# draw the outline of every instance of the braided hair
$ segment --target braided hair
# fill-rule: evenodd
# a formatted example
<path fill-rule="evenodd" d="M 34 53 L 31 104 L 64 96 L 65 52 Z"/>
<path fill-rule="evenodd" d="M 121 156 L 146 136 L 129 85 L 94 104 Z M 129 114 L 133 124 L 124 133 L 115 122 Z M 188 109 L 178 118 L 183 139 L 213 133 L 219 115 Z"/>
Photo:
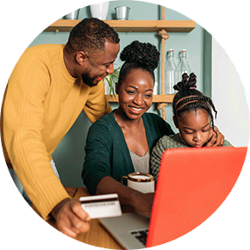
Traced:
<path fill-rule="evenodd" d="M 212 129 L 214 130 L 214 120 L 211 108 L 212 108 L 215 114 L 215 119 L 217 115 L 217 111 L 211 99 L 208 97 L 202 94 L 200 91 L 196 90 L 196 75 L 192 72 L 188 77 L 188 73 L 184 73 L 182 76 L 182 81 L 177 83 L 178 84 L 174 85 L 174 89 L 178 91 L 174 97 L 173 102 L 173 113 L 175 118 L 180 117 L 185 112 L 193 111 L 197 111 L 198 109 L 202 109 L 206 111 L 209 115 L 210 116 L 212 125 Z"/>
<path fill-rule="evenodd" d="M 140 69 L 149 72 L 155 81 L 154 70 L 158 66 L 159 58 L 160 54 L 155 46 L 149 43 L 142 43 L 138 41 L 133 41 L 130 45 L 126 46 L 121 53 L 120 58 L 123 61 L 125 61 L 121 68 L 118 81 L 118 88 L 120 87 L 122 83 L 124 78 L 126 77 L 129 72 L 135 69 Z"/>

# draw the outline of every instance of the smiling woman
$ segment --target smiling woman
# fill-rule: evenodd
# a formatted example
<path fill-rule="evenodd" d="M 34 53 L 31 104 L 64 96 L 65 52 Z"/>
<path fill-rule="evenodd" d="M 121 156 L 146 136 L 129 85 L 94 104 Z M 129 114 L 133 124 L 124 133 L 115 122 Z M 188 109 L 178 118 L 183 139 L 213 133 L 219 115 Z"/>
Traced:
<path fill-rule="evenodd" d="M 90 194 L 114 193 L 118 193 L 121 204 L 131 207 L 134 210 L 146 215 L 150 214 L 153 200 L 153 193 L 144 194 L 130 188 L 120 183 L 122 177 L 130 173 L 138 171 L 146 173 L 149 173 L 149 156 L 151 150 L 159 138 L 165 134 L 169 135 L 174 133 L 171 128 L 161 117 L 154 114 L 146 113 L 152 103 L 153 88 L 155 79 L 153 70 L 157 67 L 159 59 L 159 53 L 154 45 L 147 43 L 142 43 L 135 41 L 123 49 L 121 56 L 121 60 L 126 61 L 121 68 L 116 90 L 119 98 L 119 107 L 111 113 L 103 117 L 93 124 L 89 131 L 85 150 L 86 154 L 82 175 L 84 182 Z"/>
<path fill-rule="evenodd" d="M 118 109 L 114 114 L 116 120 L 123 132 L 129 150 L 141 157 L 147 153 L 149 149 L 145 132 L 143 121 L 140 117 L 151 107 L 155 79 L 153 70 L 157 67 L 159 59 L 159 53 L 155 47 L 148 43 L 139 43 L 138 41 L 134 41 L 123 50 L 121 54 L 121 60 L 125 61 L 124 65 L 122 66 L 116 89 L 116 91 L 119 96 L 119 105 Z M 148 162 L 147 166 L 149 166 Z"/>
<path fill-rule="evenodd" d="M 133 120 L 137 120 L 144 113 L 149 109 L 152 103 L 153 89 L 154 83 L 153 79 L 149 73 L 140 69 L 134 69 L 125 77 L 123 82 L 121 86 L 117 87 L 116 90 L 117 94 L 119 94 L 119 109 L 115 112 L 115 116 L 118 121 L 121 117 L 126 116 L 127 122 L 133 122 Z"/>

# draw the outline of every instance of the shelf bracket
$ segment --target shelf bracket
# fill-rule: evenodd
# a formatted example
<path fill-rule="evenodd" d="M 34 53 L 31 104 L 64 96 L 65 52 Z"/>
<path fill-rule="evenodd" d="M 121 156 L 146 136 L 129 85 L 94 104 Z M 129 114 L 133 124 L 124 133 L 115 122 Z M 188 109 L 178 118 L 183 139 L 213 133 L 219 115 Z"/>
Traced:
<path fill-rule="evenodd" d="M 165 41 L 170 37 L 165 29 L 161 29 L 158 33 L 161 37 L 162 38 L 161 45 L 162 43 L 161 50 L 162 59 L 161 64 L 161 94 L 164 95 L 165 91 L 164 87 L 165 73 L 164 69 L 165 63 Z M 162 110 L 162 117 L 166 122 L 166 113 L 165 106 L 167 106 L 167 104 L 166 103 L 162 103 L 158 105 L 158 110 Z"/>
<path fill-rule="evenodd" d="M 165 103 L 161 103 L 159 104 L 158 104 L 157 108 L 158 110 L 162 110 L 162 117 L 166 122 L 166 111 L 165 107 L 169 104 Z"/>
<path fill-rule="evenodd" d="M 164 70 L 165 64 L 165 42 L 169 37 L 169 36 L 166 30 L 165 29 L 161 29 L 158 33 L 161 37 L 162 38 L 161 41 L 161 56 L 162 54 L 161 63 L 161 93 L 162 95 L 165 94 L 164 84 L 165 76 L 165 68 Z"/>
<path fill-rule="evenodd" d="M 170 37 L 169 36 L 166 30 L 164 29 L 162 29 L 158 31 L 158 33 L 162 38 L 162 39 L 166 40 Z"/>

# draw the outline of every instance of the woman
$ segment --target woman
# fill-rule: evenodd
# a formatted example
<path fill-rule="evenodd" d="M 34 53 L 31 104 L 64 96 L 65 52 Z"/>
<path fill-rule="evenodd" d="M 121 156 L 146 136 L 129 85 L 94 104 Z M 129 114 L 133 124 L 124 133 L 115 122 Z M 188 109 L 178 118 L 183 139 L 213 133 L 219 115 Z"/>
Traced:
<path fill-rule="evenodd" d="M 117 193 L 121 204 L 133 208 L 133 210 L 145 215 L 150 215 L 153 199 L 153 193 L 143 194 L 120 183 L 121 177 L 128 174 L 136 171 L 149 172 L 149 158 L 151 149 L 155 146 L 156 142 L 164 135 L 169 135 L 173 134 L 171 127 L 161 118 L 154 114 L 146 113 L 152 103 L 154 83 L 155 82 L 154 71 L 158 64 L 159 60 L 159 53 L 154 45 L 147 43 L 141 43 L 135 40 L 123 50 L 120 57 L 122 61 L 125 61 L 120 71 L 120 75 L 116 87 L 116 91 L 119 96 L 119 105 L 118 109 L 100 119 L 91 126 L 88 136 L 85 150 L 86 156 L 82 176 L 89 193 L 92 194 Z"/>

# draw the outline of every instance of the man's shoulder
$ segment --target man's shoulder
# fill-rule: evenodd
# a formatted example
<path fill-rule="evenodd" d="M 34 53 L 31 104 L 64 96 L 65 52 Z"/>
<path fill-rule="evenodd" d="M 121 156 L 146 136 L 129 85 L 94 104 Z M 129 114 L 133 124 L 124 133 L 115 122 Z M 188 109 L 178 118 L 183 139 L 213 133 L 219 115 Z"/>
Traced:
<path fill-rule="evenodd" d="M 39 45 L 34 45 L 27 48 L 26 51 L 32 51 L 47 50 L 54 49 L 58 49 L 62 47 L 64 47 L 64 45 L 62 44 L 37 44 Z"/>
<path fill-rule="evenodd" d="M 35 45 L 30 47 L 25 50 L 24 55 L 34 55 L 39 56 L 37 55 L 44 56 L 47 54 L 50 54 L 51 52 L 55 53 L 57 51 L 62 51 L 64 46 L 63 44 L 42 44 L 38 45 Z"/>

